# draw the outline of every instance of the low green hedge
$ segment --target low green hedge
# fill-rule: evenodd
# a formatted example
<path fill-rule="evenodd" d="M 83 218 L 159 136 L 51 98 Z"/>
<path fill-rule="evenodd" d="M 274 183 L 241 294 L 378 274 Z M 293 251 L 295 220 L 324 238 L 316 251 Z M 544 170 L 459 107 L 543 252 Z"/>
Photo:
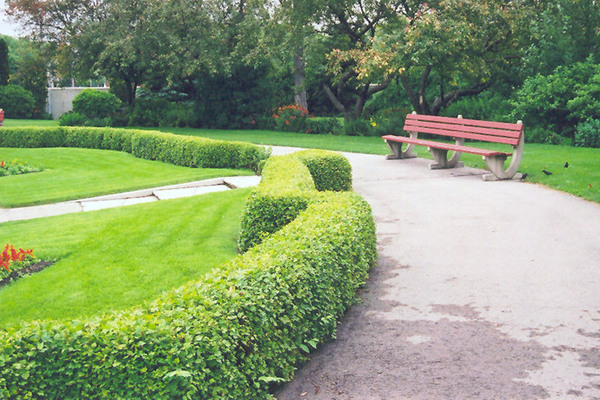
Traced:
<path fill-rule="evenodd" d="M 305 192 L 307 207 L 290 223 L 268 237 L 260 244 L 204 278 L 171 292 L 146 306 L 85 321 L 49 322 L 32 322 L 5 332 L 0 339 L 0 398 L 58 398 L 179 399 L 188 398 L 211 399 L 266 399 L 273 383 L 291 379 L 296 365 L 306 358 L 308 351 L 333 335 L 338 320 L 355 298 L 356 291 L 364 282 L 376 259 L 375 228 L 369 204 L 353 193 L 316 192 L 312 187 L 306 168 L 294 157 L 272 159 L 265 165 L 264 190 L 275 190 L 277 183 L 291 191 Z"/>
<path fill-rule="evenodd" d="M 295 153 L 295 154 L 304 165 L 306 165 L 310 172 L 317 190 L 322 191 L 348 191 L 352 189 L 352 170 L 351 165 L 347 158 L 340 154 L 335 152 L 320 150 L 305 150 Z"/>
<path fill-rule="evenodd" d="M 139 158 L 161 161 L 189 167 L 220 168 L 248 168 L 256 170 L 260 161 L 266 159 L 270 154 L 267 149 L 249 143 L 215 140 L 206 138 L 182 136 L 173 134 L 149 131 L 108 128 L 78 127 L 25 127 L 23 128 L 3 128 L 0 137 L 0 147 L 76 147 L 113 150 L 128 152 Z"/>
<path fill-rule="evenodd" d="M 263 238 L 276 231 L 296 218 L 307 206 L 314 196 L 314 190 L 323 191 L 349 191 L 352 187 L 352 172 L 350 163 L 345 157 L 335 152 L 320 150 L 306 150 L 284 156 L 272 157 L 267 161 L 262 171 L 262 184 L 252 192 L 247 202 L 237 246 L 243 251 L 261 242 Z"/>
<path fill-rule="evenodd" d="M 249 248 L 261 242 L 263 238 L 275 232 L 296 218 L 308 206 L 310 199 L 314 196 L 315 186 L 308 169 L 296 156 L 278 156 L 269 158 L 262 170 L 261 184 L 253 190 L 246 203 L 245 211 L 242 220 L 238 244 L 241 251 L 245 251 Z"/>

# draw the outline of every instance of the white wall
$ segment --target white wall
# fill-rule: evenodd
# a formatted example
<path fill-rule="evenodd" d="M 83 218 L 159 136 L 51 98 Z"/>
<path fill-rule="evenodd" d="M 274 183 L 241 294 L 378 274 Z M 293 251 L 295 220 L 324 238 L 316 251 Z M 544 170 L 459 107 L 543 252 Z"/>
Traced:
<path fill-rule="evenodd" d="M 48 98 L 46 107 L 46 111 L 52 115 L 54 119 L 58 119 L 64 113 L 72 110 L 72 102 L 75 96 L 85 89 L 92 89 L 104 91 L 108 91 L 109 87 L 70 87 L 68 88 L 48 88 Z"/>

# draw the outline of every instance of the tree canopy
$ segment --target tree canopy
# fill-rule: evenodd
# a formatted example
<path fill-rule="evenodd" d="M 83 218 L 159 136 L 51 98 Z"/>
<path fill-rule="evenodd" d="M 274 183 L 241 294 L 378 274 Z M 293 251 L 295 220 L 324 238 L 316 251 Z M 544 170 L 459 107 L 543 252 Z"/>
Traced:
<path fill-rule="evenodd" d="M 218 84 L 237 93 L 234 97 L 252 101 L 252 96 L 240 96 L 240 90 L 255 91 L 256 97 L 272 92 L 271 103 L 295 102 L 305 108 L 317 108 L 321 113 L 331 109 L 349 121 L 362 117 L 366 105 L 383 92 L 402 92 L 386 98 L 400 99 L 419 113 L 438 114 L 463 99 L 502 85 L 504 93 L 512 93 L 528 78 L 538 73 L 551 74 L 556 67 L 586 60 L 591 53 L 593 63 L 598 62 L 600 6 L 596 0 L 516 0 L 512 1 L 494 0 L 218 0 L 8 0 L 9 13 L 29 27 L 33 39 L 44 42 L 54 56 L 51 64 L 59 76 L 86 79 L 101 76 L 108 78 L 112 89 L 132 107 L 140 86 L 149 91 L 174 90 L 203 105 L 197 107 L 208 110 L 205 99 L 220 101 L 218 96 L 206 93 Z M 253 111 L 269 106 L 261 97 L 262 106 L 245 108 Z M 279 89 L 269 89 L 276 82 Z"/>

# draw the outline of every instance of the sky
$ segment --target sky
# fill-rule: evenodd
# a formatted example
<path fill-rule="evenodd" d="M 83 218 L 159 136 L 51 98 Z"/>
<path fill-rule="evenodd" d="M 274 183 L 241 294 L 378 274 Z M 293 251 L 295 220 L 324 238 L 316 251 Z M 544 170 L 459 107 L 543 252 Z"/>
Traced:
<path fill-rule="evenodd" d="M 20 26 L 9 21 L 7 15 L 6 17 L 5 8 L 6 8 L 4 0 L 0 0 L 0 34 L 9 36 L 18 37 L 22 35 Z"/>

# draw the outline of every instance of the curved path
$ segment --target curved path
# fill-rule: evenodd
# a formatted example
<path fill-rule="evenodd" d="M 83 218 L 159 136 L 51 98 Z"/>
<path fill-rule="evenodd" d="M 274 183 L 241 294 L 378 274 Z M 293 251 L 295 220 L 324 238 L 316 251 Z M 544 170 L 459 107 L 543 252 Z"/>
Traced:
<path fill-rule="evenodd" d="M 432 171 L 427 168 L 428 160 L 418 159 L 389 161 L 380 156 L 346 154 L 354 169 L 354 189 L 372 205 L 378 233 L 379 261 L 361 295 L 362 301 L 348 312 L 338 329 L 337 339 L 322 346 L 298 372 L 296 379 L 279 390 L 276 399 L 528 399 L 545 398 L 568 399 L 600 399 L 600 206 L 563 193 L 523 182 L 483 182 L 480 176 L 484 171 L 466 168 Z"/>

